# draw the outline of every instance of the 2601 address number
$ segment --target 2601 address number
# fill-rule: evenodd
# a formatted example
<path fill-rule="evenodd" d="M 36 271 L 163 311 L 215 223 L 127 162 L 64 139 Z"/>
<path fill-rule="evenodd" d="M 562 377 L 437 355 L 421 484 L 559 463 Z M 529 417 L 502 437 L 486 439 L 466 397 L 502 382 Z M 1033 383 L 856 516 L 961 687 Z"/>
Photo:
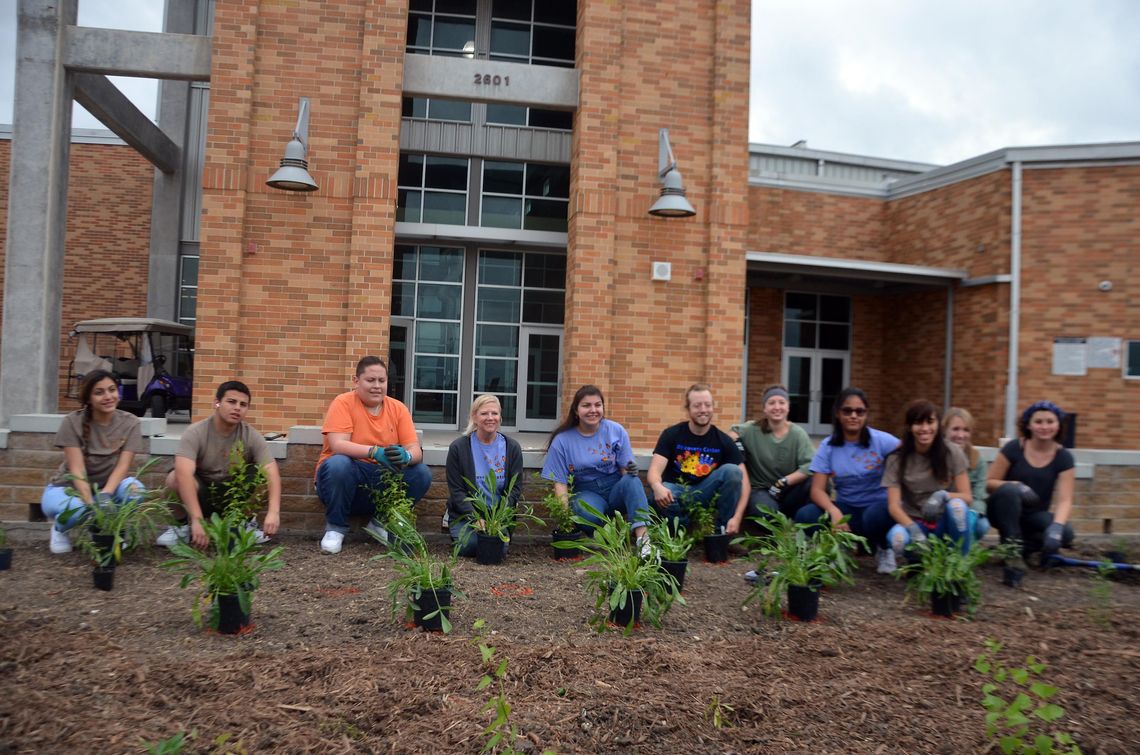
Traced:
<path fill-rule="evenodd" d="M 510 77 L 506 76 L 483 74 L 476 73 L 474 76 L 474 84 L 478 86 L 510 86 Z"/>

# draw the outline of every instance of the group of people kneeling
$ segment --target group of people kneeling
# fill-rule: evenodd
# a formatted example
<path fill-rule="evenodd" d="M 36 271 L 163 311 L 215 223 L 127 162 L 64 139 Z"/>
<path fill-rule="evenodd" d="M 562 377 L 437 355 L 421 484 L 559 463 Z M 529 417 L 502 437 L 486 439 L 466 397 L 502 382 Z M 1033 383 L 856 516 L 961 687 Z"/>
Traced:
<path fill-rule="evenodd" d="M 626 428 L 606 417 L 603 391 L 592 385 L 581 386 L 548 443 L 542 476 L 587 522 L 620 510 L 645 556 L 652 552 L 645 534 L 652 510 L 686 524 L 690 505 L 713 505 L 717 530 L 737 534 L 746 518 L 777 511 L 806 524 L 828 515 L 834 526 L 849 529 L 875 545 L 879 572 L 891 573 L 909 545 L 947 534 L 967 548 L 993 525 L 1004 543 L 1020 544 L 1022 555 L 1007 561 L 1006 575 L 1015 584 L 1025 572 L 1024 554 L 1053 552 L 1073 539 L 1070 517 L 1075 474 L 1072 455 L 1058 443 L 1064 412 L 1051 402 L 1035 402 L 1020 415 L 1020 437 L 1004 445 L 990 468 L 971 444 L 972 418 L 964 409 L 950 409 L 941 419 L 935 405 L 922 399 L 907 406 L 902 439 L 869 425 L 870 403 L 862 390 L 849 386 L 836 399 L 832 433 L 816 450 L 805 430 L 789 421 L 789 392 L 778 384 L 763 391 L 761 417 L 721 431 L 712 421 L 715 406 L 710 386 L 696 383 L 685 391 L 685 420 L 665 429 L 657 440 L 643 486 Z M 322 425 L 323 445 L 314 476 L 315 490 L 325 509 L 326 528 L 319 547 L 326 554 L 340 553 L 351 515 L 374 515 L 373 493 L 387 472 L 400 475 L 413 502 L 424 497 L 432 481 L 409 409 L 387 394 L 388 368 L 379 357 L 367 356 L 358 361 L 350 390 L 333 398 Z M 68 514 L 101 498 L 114 502 L 143 492 L 142 483 L 130 474 L 135 455 L 143 451 L 138 417 L 118 409 L 119 385 L 114 374 L 98 370 L 86 376 L 79 393 L 83 408 L 66 416 L 54 442 L 64 450 L 64 462 L 42 495 L 43 514 L 56 519 L 49 542 L 53 554 L 71 551 L 67 530 L 84 518 Z M 230 380 L 217 388 L 213 415 L 186 428 L 165 484 L 179 500 L 175 516 L 181 520 L 157 538 L 161 546 L 184 540 L 202 549 L 209 543 L 201 522 L 220 508 L 217 491 L 238 463 L 259 465 L 265 472 L 268 508 L 257 534 L 260 540 L 275 535 L 280 525 L 281 476 L 264 437 L 245 421 L 252 395 L 245 384 Z M 449 445 L 446 462 L 448 528 L 462 555 L 474 555 L 472 486 L 519 500 L 523 467 L 521 444 L 502 433 L 500 400 L 489 393 L 473 400 L 466 432 Z M 364 528 L 382 540 L 387 537 L 381 523 L 371 517 Z"/>

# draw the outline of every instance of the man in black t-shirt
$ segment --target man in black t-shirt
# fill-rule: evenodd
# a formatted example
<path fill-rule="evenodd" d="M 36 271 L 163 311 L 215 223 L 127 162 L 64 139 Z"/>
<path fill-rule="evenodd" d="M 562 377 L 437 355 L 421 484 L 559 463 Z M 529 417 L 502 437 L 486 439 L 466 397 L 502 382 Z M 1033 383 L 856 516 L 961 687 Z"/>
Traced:
<path fill-rule="evenodd" d="M 715 498 L 717 532 L 725 531 L 734 535 L 739 529 L 739 518 L 734 515 L 747 504 L 748 488 L 744 486 L 744 458 L 734 441 L 711 422 L 714 406 L 710 385 L 696 383 L 686 390 L 685 407 L 689 420 L 664 429 L 657 442 L 647 474 L 647 480 L 652 488 L 654 501 L 663 517 L 678 517 L 684 526 L 689 522 L 685 504 L 707 504 Z"/>

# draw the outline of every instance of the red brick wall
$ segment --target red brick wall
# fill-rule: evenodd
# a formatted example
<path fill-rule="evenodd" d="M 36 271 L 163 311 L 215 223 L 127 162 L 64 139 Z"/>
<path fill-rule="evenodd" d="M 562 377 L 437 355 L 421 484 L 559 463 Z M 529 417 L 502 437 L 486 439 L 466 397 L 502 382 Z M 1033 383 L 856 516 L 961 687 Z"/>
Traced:
<path fill-rule="evenodd" d="M 59 410 L 68 412 L 79 405 L 66 397 L 68 364 L 74 353 L 74 342 L 67 336 L 77 321 L 91 318 L 117 316 L 146 316 L 151 202 L 153 167 L 129 146 L 73 143 L 70 147 L 67 233 L 62 297 L 60 381 Z M 11 140 L 0 140 L 0 266 L 0 298 L 2 302 L 8 201 Z"/>
<path fill-rule="evenodd" d="M 750 186 L 749 191 L 749 249 L 755 251 L 842 258 L 887 261 L 887 251 L 885 247 L 885 204 L 881 199 L 854 197 L 758 186 Z"/>
<path fill-rule="evenodd" d="M 1099 168 L 1031 169 L 1023 171 L 1022 272 L 1022 308 L 1020 339 L 1020 406 L 1045 397 L 1078 414 L 1077 443 L 1084 447 L 1140 449 L 1140 424 L 1135 421 L 1136 408 L 1140 403 L 1140 380 L 1124 380 L 1121 369 L 1090 369 L 1086 377 L 1051 375 L 1052 346 L 1054 337 L 1103 337 L 1140 338 L 1140 170 L 1140 165 Z M 1107 280 L 1113 284 L 1111 292 L 1099 292 L 1097 283 Z"/>

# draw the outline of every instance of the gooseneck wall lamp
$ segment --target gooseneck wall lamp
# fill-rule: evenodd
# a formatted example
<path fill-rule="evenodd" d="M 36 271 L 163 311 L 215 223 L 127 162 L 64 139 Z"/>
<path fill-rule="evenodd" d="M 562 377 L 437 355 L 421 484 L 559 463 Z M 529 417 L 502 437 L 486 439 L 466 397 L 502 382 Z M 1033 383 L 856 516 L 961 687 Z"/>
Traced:
<path fill-rule="evenodd" d="M 676 217 L 689 217 L 696 214 L 695 210 L 686 198 L 681 175 L 677 168 L 677 163 L 669 142 L 668 129 L 662 127 L 659 131 L 659 180 L 661 184 L 660 196 L 648 211 L 650 215 L 667 218 Z"/>
<path fill-rule="evenodd" d="M 266 182 L 268 186 L 279 190 L 305 192 L 318 190 L 318 186 L 308 171 L 307 152 L 309 117 L 309 98 L 301 97 L 299 104 L 299 114 L 292 138 L 286 146 L 279 168 Z"/>

